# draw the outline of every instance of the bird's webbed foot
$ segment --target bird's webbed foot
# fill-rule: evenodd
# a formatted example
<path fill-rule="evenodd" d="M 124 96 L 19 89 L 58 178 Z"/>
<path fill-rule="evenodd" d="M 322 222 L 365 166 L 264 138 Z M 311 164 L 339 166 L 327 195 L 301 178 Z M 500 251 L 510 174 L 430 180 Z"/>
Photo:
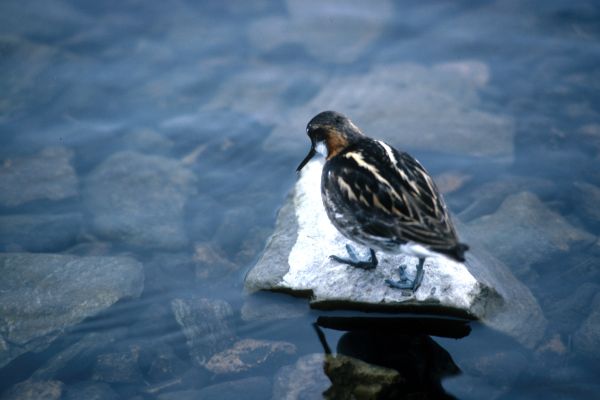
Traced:
<path fill-rule="evenodd" d="M 390 279 L 386 279 L 386 283 L 392 288 L 399 289 L 410 290 L 414 292 L 418 289 L 422 282 L 424 274 L 423 265 L 426 258 L 419 258 L 419 262 L 416 268 L 416 275 L 412 280 L 407 277 L 406 272 L 406 266 L 400 266 L 398 271 L 400 280 L 394 281 Z"/>
<path fill-rule="evenodd" d="M 350 244 L 346 244 L 346 248 L 349 258 L 343 258 L 332 254 L 329 258 L 337 262 L 346 264 L 354 267 L 363 269 L 368 270 L 373 269 L 377 266 L 378 262 L 377 258 L 373 249 L 369 249 L 370 253 L 369 258 L 365 260 L 360 260 L 357 255 L 353 248 Z"/>

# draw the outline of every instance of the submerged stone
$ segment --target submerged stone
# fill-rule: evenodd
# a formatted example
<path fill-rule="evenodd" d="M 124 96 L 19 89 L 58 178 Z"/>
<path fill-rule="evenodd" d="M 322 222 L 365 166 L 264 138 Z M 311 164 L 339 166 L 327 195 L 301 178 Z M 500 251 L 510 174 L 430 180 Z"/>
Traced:
<path fill-rule="evenodd" d="M 415 275 L 417 260 L 401 254 L 395 255 L 379 253 L 379 264 L 376 269 L 367 271 L 331 261 L 330 255 L 345 255 L 345 246 L 348 242 L 329 221 L 322 204 L 319 184 L 322 165 L 319 161 L 313 161 L 305 167 L 292 195 L 280 211 L 274 233 L 270 239 L 261 258 L 246 277 L 245 286 L 250 291 L 264 290 L 288 292 L 309 297 L 312 308 L 331 309 L 335 308 L 397 312 L 423 312 L 481 320 L 514 337 L 528 347 L 534 346 L 544 334 L 546 321 L 537 302 L 528 289 L 513 276 L 506 266 L 486 253 L 475 249 L 469 252 L 466 264 L 457 263 L 443 258 L 427 259 L 424 266 L 425 274 L 422 284 L 415 293 L 391 288 L 385 283 L 386 279 L 397 279 L 398 265 L 407 264 L 407 274 L 411 277 Z"/>
<path fill-rule="evenodd" d="M 174 299 L 171 303 L 173 313 L 177 322 L 181 327 L 186 340 L 191 358 L 197 365 L 203 367 L 212 355 L 224 350 L 233 342 L 234 334 L 232 327 L 233 310 L 227 301 L 215 300 L 197 297 L 183 299 Z"/>
<path fill-rule="evenodd" d="M 324 366 L 325 356 L 321 353 L 314 353 L 300 357 L 295 364 L 284 366 L 277 372 L 274 379 L 272 399 L 290 400 L 311 399 L 321 398 L 324 391 L 329 387 L 331 383 L 324 373 Z"/>
<path fill-rule="evenodd" d="M 66 213 L 62 214 L 21 214 L 0 216 L 0 251 L 30 251 L 34 252 L 55 251 L 61 250 L 76 242 L 77 237 L 80 233 L 82 222 L 82 215 L 79 213 Z"/>
<path fill-rule="evenodd" d="M 71 162 L 73 155 L 71 151 L 63 147 L 53 147 L 45 149 L 39 153 L 32 156 L 12 159 L 5 159 L 0 167 L 0 206 L 12 207 L 38 200 L 60 201 L 78 195 L 78 180 Z"/>
<path fill-rule="evenodd" d="M 4 366 L 19 355 L 28 351 L 39 351 L 45 348 L 68 328 L 91 316 L 95 315 L 120 300 L 139 296 L 143 287 L 143 274 L 142 265 L 134 259 L 123 257 L 80 257 L 67 255 L 16 253 L 0 254 L 0 332 L 0 336 L 8 345 L 4 348 L 0 348 L 0 367 Z"/>
<path fill-rule="evenodd" d="M 251 339 L 245 339 L 237 342 L 230 348 L 214 355 L 209 359 L 205 366 L 210 371 L 216 374 L 226 374 L 237 373 L 249 370 L 265 365 L 272 364 L 296 353 L 296 346 L 289 342 L 275 341 L 270 341 Z"/>
<path fill-rule="evenodd" d="M 6 400 L 58 400 L 62 398 L 64 390 L 64 385 L 62 382 L 53 380 L 45 381 L 38 381 L 29 379 L 13 386 L 1 399 Z"/>
<path fill-rule="evenodd" d="M 133 152 L 119 152 L 108 158 L 92 172 L 86 181 L 83 200 L 93 216 L 92 224 L 95 233 L 104 238 L 136 247 L 150 247 L 157 249 L 173 250 L 184 247 L 188 242 L 183 223 L 184 209 L 188 196 L 194 193 L 195 176 L 178 161 L 159 156 L 145 155 Z"/>

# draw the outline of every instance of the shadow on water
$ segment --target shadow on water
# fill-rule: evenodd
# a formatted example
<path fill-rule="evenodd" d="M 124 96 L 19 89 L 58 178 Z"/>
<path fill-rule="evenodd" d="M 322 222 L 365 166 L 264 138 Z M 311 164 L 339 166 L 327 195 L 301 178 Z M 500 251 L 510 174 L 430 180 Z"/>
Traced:
<path fill-rule="evenodd" d="M 449 353 L 430 336 L 435 336 L 459 339 L 468 336 L 471 330 L 468 321 L 455 319 L 411 316 L 403 317 L 340 317 L 320 316 L 313 325 L 325 352 L 324 371 L 333 384 L 324 394 L 327 399 L 357 398 L 364 397 L 381 399 L 410 398 L 455 399 L 442 388 L 442 379 L 458 375 L 462 373 Z M 338 341 L 335 356 L 331 350 L 323 328 L 347 331 Z"/>

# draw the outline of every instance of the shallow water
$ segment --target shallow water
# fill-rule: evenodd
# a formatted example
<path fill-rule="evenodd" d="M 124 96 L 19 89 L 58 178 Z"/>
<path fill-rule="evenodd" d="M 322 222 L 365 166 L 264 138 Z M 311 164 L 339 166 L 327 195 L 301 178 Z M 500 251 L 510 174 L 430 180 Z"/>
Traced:
<path fill-rule="evenodd" d="M 58 1 L 19 2 L 6 0 L 0 6 L 0 186 L 0 251 L 132 257 L 143 264 L 144 285 L 140 297 L 125 296 L 113 305 L 67 328 L 39 352 L 25 351 L 0 370 L 2 396 L 92 333 L 106 334 L 43 379 L 63 382 L 62 396 L 83 396 L 73 389 L 94 383 L 106 384 L 104 398 L 184 398 L 179 390 L 200 398 L 235 393 L 235 381 L 248 387 L 247 398 L 263 398 L 278 389 L 282 368 L 305 355 L 324 351 L 311 324 L 323 313 L 307 310 L 306 300 L 267 292 L 250 301 L 243 291 L 244 274 L 256 262 L 275 223 L 276 214 L 296 180 L 295 168 L 308 149 L 304 125 L 317 111 L 333 108 L 346 113 L 365 131 L 415 155 L 437 180 L 453 213 L 482 237 L 482 242 L 530 288 L 549 322 L 544 338 L 531 349 L 475 323 L 469 336 L 458 340 L 436 336 L 362 337 L 325 328 L 329 346 L 383 365 L 415 364 L 407 391 L 476 399 L 597 398 L 600 336 L 600 241 L 600 109 L 600 7 L 593 1 L 406 2 L 399 5 L 383 0 L 366 7 L 360 2 L 218 2 Z M 288 341 L 297 347 L 292 355 L 280 355 L 244 372 L 212 374 L 196 364 L 173 310 L 173 300 L 194 297 L 225 300 L 231 306 L 230 329 L 234 338 Z M 6 323 L 0 331 L 0 347 L 14 343 Z M 158 373 L 156 349 L 163 349 L 166 368 Z M 128 367 L 113 377 L 105 369 L 118 364 Z M 111 353 L 136 361 L 110 363 Z M 272 304 L 286 308 L 257 317 Z M 22 168 L 19 177 L 7 178 L 15 168 Z M 318 386 L 303 399 L 328 388 Z M 317 383 L 307 377 L 305 387 Z"/>

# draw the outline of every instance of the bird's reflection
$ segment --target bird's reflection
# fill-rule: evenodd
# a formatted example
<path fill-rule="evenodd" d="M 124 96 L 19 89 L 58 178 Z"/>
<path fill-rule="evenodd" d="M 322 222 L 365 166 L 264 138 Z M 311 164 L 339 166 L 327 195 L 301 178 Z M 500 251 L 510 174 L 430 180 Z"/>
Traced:
<path fill-rule="evenodd" d="M 441 383 L 442 379 L 459 374 L 460 370 L 454 362 L 450 354 L 432 339 L 430 335 L 458 338 L 468 335 L 471 329 L 466 321 L 429 318 L 371 318 L 319 317 L 314 325 L 326 353 L 324 371 L 333 384 L 323 395 L 328 399 L 360 398 L 365 399 L 452 399 L 455 398 L 445 392 Z M 337 354 L 332 354 L 322 327 L 348 331 L 339 340 L 337 346 Z"/>

